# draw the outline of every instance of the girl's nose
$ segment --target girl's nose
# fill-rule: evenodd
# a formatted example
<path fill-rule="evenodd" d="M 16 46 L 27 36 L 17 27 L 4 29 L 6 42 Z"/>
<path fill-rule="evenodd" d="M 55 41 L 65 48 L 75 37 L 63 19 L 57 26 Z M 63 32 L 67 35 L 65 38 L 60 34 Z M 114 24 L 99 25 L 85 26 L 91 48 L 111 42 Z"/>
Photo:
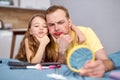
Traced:
<path fill-rule="evenodd" d="M 43 30 L 43 27 L 39 27 L 40 30 Z"/>

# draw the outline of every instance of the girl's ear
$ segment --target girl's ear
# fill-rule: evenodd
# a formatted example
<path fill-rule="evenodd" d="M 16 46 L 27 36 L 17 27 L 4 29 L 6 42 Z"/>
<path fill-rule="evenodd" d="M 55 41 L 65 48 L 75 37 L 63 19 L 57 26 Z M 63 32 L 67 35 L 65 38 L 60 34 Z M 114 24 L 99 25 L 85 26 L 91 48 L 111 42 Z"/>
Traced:
<path fill-rule="evenodd" d="M 33 34 L 30 28 L 29 30 L 30 34 L 32 35 Z"/>

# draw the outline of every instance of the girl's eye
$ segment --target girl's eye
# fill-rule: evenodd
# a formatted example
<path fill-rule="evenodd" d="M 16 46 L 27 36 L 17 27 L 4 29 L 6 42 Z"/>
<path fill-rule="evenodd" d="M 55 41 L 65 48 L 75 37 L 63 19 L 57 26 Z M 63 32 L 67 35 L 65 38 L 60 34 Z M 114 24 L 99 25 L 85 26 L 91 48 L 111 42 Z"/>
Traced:
<path fill-rule="evenodd" d="M 39 27 L 37 25 L 33 27 Z"/>

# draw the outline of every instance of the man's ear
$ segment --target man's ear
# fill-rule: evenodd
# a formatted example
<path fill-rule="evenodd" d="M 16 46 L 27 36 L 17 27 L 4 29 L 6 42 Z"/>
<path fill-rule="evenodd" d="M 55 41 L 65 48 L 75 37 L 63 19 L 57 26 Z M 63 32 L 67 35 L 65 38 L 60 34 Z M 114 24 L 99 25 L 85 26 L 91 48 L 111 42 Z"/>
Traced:
<path fill-rule="evenodd" d="M 72 20 L 71 19 L 67 20 L 69 21 L 69 27 L 73 26 L 72 25 Z"/>

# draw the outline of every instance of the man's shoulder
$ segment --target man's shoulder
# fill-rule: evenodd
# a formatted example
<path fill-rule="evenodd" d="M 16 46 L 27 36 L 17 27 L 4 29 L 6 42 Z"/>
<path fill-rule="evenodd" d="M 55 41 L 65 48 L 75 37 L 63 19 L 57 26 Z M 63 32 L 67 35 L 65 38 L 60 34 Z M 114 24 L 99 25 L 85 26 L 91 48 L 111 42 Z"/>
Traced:
<path fill-rule="evenodd" d="M 77 26 L 78 29 L 85 34 L 88 34 L 94 31 L 93 30 L 91 27 L 81 26 Z"/>

